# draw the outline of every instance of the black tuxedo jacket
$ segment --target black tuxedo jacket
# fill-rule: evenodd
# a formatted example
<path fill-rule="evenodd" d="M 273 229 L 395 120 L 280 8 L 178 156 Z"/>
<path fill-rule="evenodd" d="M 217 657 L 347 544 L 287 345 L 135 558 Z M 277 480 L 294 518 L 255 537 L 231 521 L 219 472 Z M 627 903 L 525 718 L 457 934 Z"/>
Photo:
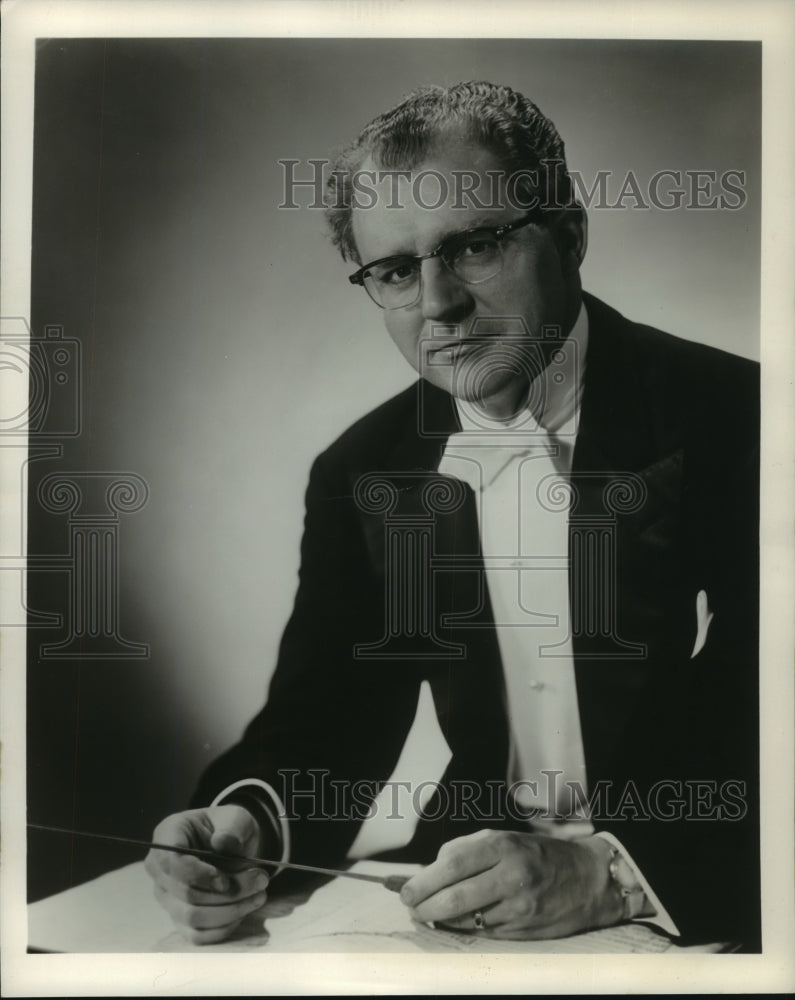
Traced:
<path fill-rule="evenodd" d="M 748 361 L 635 324 L 588 295 L 589 339 L 581 413 L 571 479 L 576 498 L 570 512 L 570 587 L 577 690 L 594 826 L 615 833 L 642 870 L 687 940 L 741 938 L 751 950 L 759 946 L 758 745 L 758 367 Z M 443 788 L 465 783 L 504 795 L 509 746 L 502 667 L 482 569 L 474 497 L 466 486 L 460 504 L 438 502 L 429 527 L 428 500 L 447 437 L 458 425 L 452 398 L 421 381 L 358 421 L 314 462 L 308 488 L 298 590 L 265 706 L 248 727 L 242 740 L 206 771 L 193 802 L 204 805 L 229 783 L 248 777 L 263 778 L 289 799 L 293 860 L 321 864 L 340 862 L 356 835 L 367 802 L 392 772 L 414 718 L 420 684 L 428 679 L 441 727 L 452 753 Z M 428 863 L 443 842 L 480 826 L 522 826 L 492 799 L 467 810 L 441 788 L 403 856 Z M 415 595 L 418 587 L 433 621 L 390 639 L 389 578 Z M 394 570 L 392 545 L 410 527 L 429 540 L 432 572 Z M 712 617 L 704 648 L 691 659 L 697 628 L 696 599 L 704 590 Z M 352 800 L 340 790 L 356 786 Z"/>

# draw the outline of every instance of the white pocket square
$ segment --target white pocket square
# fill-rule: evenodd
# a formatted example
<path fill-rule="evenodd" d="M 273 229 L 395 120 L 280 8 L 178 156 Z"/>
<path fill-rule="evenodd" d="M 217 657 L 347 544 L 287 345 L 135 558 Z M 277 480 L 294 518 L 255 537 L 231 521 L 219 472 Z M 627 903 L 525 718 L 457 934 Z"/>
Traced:
<path fill-rule="evenodd" d="M 706 591 L 702 590 L 697 593 L 696 601 L 697 633 L 692 653 L 690 658 L 692 659 L 699 653 L 706 643 L 707 635 L 709 627 L 714 615 L 709 609 Z"/>

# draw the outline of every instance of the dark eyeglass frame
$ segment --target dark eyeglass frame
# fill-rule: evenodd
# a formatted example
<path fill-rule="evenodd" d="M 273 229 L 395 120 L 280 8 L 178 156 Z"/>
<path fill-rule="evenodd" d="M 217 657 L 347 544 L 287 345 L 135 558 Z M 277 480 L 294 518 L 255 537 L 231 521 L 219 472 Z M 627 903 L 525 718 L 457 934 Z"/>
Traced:
<path fill-rule="evenodd" d="M 540 208 L 535 208 L 527 215 L 510 223 L 495 227 L 481 226 L 455 233 L 447 237 L 433 250 L 421 255 L 401 254 L 387 256 L 368 263 L 347 278 L 351 284 L 365 287 L 364 283 L 369 271 L 375 267 L 397 261 L 413 262 L 419 265 L 426 260 L 440 257 L 448 268 L 455 274 L 452 262 L 448 257 L 452 254 L 454 248 L 460 243 L 479 233 L 486 234 L 500 241 L 506 236 L 532 223 L 540 224 L 544 219 L 546 213 Z M 380 303 L 373 299 L 380 308 L 386 308 Z M 476 282 L 464 282 L 472 284 Z"/>

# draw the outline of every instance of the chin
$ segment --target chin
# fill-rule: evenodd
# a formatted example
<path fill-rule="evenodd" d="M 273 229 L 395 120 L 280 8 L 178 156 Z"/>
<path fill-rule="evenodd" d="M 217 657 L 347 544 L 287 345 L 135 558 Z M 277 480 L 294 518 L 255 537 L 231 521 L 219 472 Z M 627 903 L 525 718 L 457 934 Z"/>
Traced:
<path fill-rule="evenodd" d="M 467 380 L 461 380 L 461 383 L 447 387 L 447 391 L 461 401 L 469 404 L 485 416 L 494 419 L 504 420 L 513 418 L 523 407 L 526 396 L 526 385 L 512 378 L 486 385 L 474 385 Z"/>
<path fill-rule="evenodd" d="M 521 394 L 520 380 L 514 372 L 490 372 L 482 366 L 466 365 L 455 371 L 450 381 L 450 392 L 457 397 L 467 401 L 487 406 L 491 400 L 506 398 Z"/>

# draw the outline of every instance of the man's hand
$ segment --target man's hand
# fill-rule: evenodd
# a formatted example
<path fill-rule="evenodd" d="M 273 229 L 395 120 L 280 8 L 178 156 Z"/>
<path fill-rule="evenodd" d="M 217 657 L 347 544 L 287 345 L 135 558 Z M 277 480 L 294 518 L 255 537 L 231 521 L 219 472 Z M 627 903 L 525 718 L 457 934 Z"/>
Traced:
<path fill-rule="evenodd" d="M 229 936 L 247 915 L 264 905 L 268 876 L 264 871 L 242 867 L 239 871 L 224 870 L 203 859 L 152 849 L 146 857 L 145 868 L 154 881 L 155 894 L 183 935 L 194 944 L 207 944 L 217 942 Z M 248 857 L 257 856 L 261 832 L 252 815 L 240 805 L 223 805 L 178 813 L 165 818 L 154 831 L 153 841 L 166 844 L 205 849 Z"/>
<path fill-rule="evenodd" d="M 436 861 L 406 882 L 400 898 L 411 909 L 412 918 L 424 922 L 433 921 L 454 929 L 476 931 L 487 937 L 522 940 L 555 938 L 619 922 L 623 906 L 609 876 L 610 848 L 601 838 L 592 837 L 577 841 L 567 841 L 528 833 L 485 830 L 447 842 L 440 850 Z M 473 916 L 479 911 L 482 916 L 482 928 Z"/>

